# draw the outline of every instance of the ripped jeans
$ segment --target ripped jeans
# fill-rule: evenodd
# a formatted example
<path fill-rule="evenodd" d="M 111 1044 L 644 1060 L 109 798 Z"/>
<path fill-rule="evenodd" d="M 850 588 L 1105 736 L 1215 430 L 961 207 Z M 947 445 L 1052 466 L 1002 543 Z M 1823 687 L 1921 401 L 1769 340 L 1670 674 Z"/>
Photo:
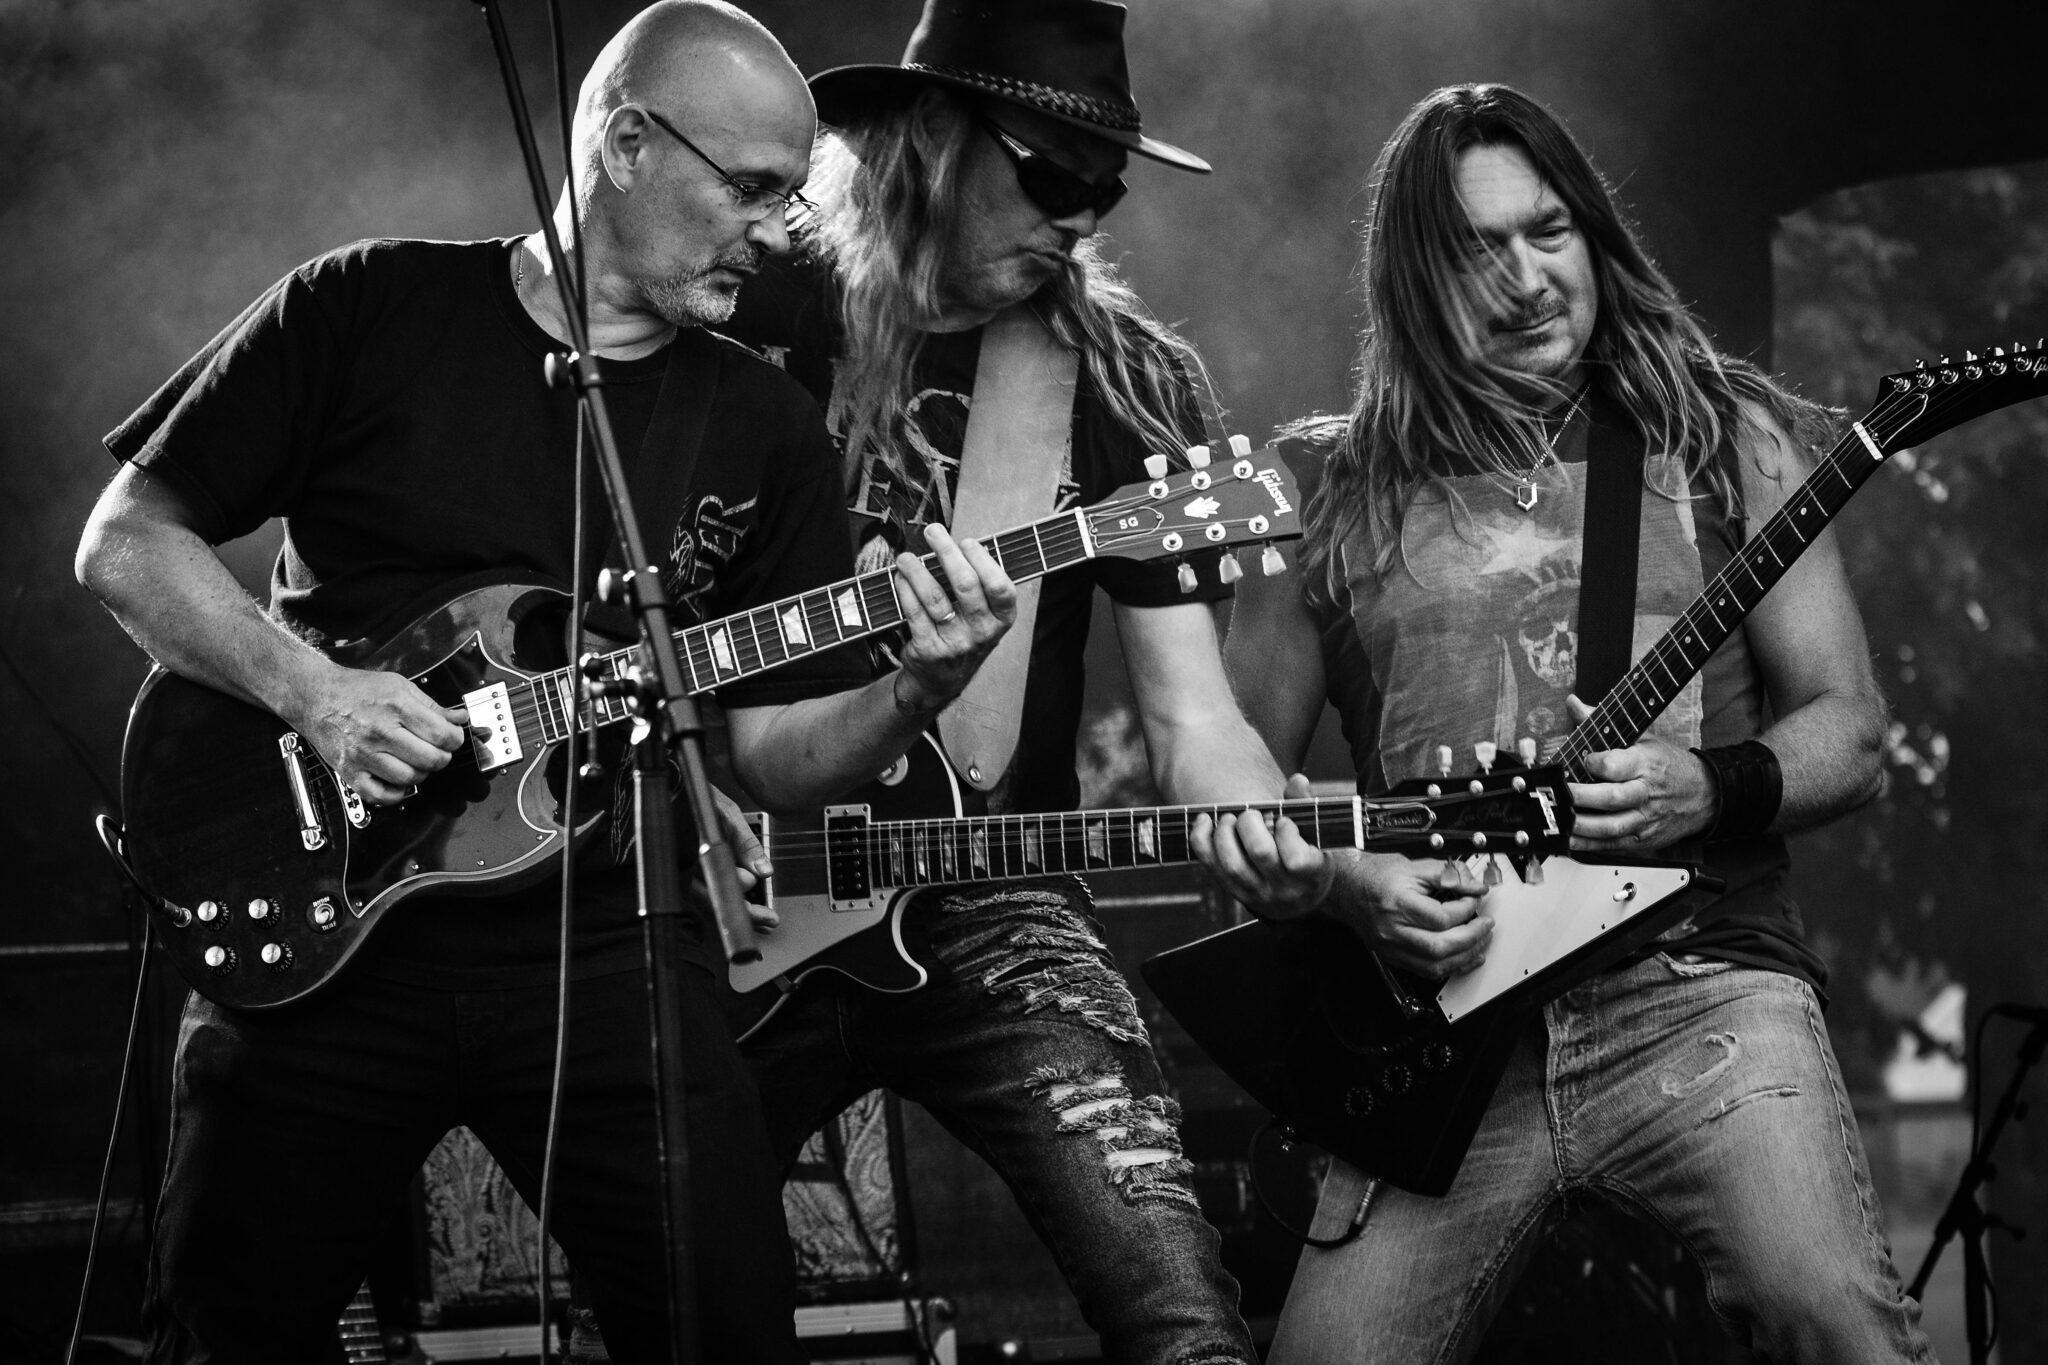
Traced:
<path fill-rule="evenodd" d="M 919 1104 L 1002 1175 L 1055 1259 L 1110 1360 L 1138 1365 L 1250 1365 L 1257 1357 L 1237 1309 L 1237 1287 L 1218 1260 L 1219 1238 L 1197 1208 L 1179 1138 L 1177 1105 L 1163 1094 L 1160 1073 L 1129 988 L 1109 957 L 1082 883 L 1069 877 L 926 891 L 907 915 L 907 936 L 928 943 L 934 981 L 915 993 L 887 995 L 848 985 L 831 972 L 814 976 L 742 1050 L 759 1086 L 776 1159 L 787 1172 L 808 1137 L 863 1092 L 881 1086 Z"/>
<path fill-rule="evenodd" d="M 1769 1360 L 1783 1362 L 1933 1361 L 1914 1302 L 1901 1289 L 1846 1092 L 1811 988 L 1792 976 L 1715 961 L 1685 961 L 1659 955 L 1585 982 L 1549 1005 L 1518 1045 L 1451 1191 L 1437 1200 L 1379 1185 L 1345 1163 L 1332 1164 L 1311 1232 L 1319 1238 L 1339 1236 L 1362 1218 L 1361 1233 L 1335 1250 L 1304 1250 L 1269 1360 L 1275 1365 L 1348 1365 L 1359 1361 L 1444 1362 L 1468 1360 L 1546 1226 L 1571 1198 L 1599 1197 L 1664 1226 L 1689 1249 L 1704 1271 L 1710 1305 L 1733 1336 Z"/>

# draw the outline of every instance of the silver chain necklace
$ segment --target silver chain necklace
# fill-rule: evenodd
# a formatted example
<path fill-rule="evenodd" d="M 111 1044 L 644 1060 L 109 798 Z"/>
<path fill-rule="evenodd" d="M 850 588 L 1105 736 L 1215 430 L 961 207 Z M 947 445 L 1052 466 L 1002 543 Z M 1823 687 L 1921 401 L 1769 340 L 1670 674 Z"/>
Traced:
<path fill-rule="evenodd" d="M 1545 467 L 1558 464 L 1557 444 L 1563 437 L 1577 414 L 1587 389 L 1583 387 L 1574 396 L 1554 437 L 1545 433 L 1543 454 L 1516 479 L 1513 497 L 1517 507 L 1525 513 L 1531 513 L 1537 504 L 1540 491 L 1537 475 Z"/>

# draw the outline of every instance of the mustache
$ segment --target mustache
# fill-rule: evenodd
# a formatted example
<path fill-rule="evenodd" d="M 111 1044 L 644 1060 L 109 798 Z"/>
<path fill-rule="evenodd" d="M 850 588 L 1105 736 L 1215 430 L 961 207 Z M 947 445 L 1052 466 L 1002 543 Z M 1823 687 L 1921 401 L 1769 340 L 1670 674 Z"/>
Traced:
<path fill-rule="evenodd" d="M 751 275 L 760 269 L 765 255 L 765 250 L 751 243 L 743 247 L 724 254 L 714 260 L 712 268 L 721 268 Z"/>
<path fill-rule="evenodd" d="M 1564 315 L 1567 310 L 1562 299 L 1546 297 L 1518 304 L 1505 313 L 1497 314 L 1489 325 L 1493 331 L 1520 330 L 1537 326 Z"/>

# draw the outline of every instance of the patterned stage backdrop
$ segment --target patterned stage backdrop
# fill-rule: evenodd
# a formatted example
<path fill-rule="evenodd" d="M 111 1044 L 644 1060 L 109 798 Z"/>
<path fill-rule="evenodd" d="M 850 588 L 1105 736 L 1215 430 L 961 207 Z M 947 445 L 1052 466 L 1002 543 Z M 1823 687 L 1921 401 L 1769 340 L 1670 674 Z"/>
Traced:
<path fill-rule="evenodd" d="M 901 1145 L 894 1102 L 874 1091 L 851 1106 L 831 1132 L 813 1135 L 784 1190 L 784 1210 L 795 1252 L 800 1291 L 807 1300 L 822 1301 L 892 1295 L 905 1262 L 906 1222 L 898 1202 Z M 526 1314 L 537 1293 L 536 1216 L 477 1138 L 465 1127 L 449 1132 L 422 1168 L 429 1293 L 423 1298 L 423 1316 L 485 1319 Z M 558 1245 L 550 1243 L 552 1288 L 557 1299 L 568 1297 L 568 1264 Z"/>

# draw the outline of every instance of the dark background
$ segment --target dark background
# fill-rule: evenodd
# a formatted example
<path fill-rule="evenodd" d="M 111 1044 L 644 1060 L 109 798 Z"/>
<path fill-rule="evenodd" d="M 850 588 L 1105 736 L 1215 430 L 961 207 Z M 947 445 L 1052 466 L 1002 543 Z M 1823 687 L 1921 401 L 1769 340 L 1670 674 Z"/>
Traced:
<path fill-rule="evenodd" d="M 1364 176 L 1381 142 L 1413 99 L 1447 80 L 1504 79 L 1565 115 L 1639 218 L 1654 249 L 1730 350 L 1780 362 L 1811 394 L 1861 413 L 1881 372 L 1932 354 L 2048 332 L 2048 175 L 2048 127 L 2034 98 L 2047 24 L 2038 5 L 1923 6 L 1746 0 L 1685 7 L 1662 0 L 1134 0 L 1130 59 L 1148 130 L 1204 153 L 1218 173 L 1203 179 L 1138 162 L 1131 197 L 1108 224 L 1128 273 L 1161 316 L 1182 323 L 1208 357 L 1239 428 L 1258 436 L 1288 416 L 1344 405 L 1356 312 L 1351 277 Z M 0 1344 L 35 1345 L 61 1319 L 114 1086 L 128 1001 L 127 916 L 87 822 L 110 804 L 123 715 L 145 661 L 70 577 L 77 527 L 112 467 L 96 440 L 261 288 L 316 251 L 365 235 L 472 237 L 525 231 L 533 220 L 484 27 L 473 4 L 399 0 L 0 0 L 0 749 L 10 777 L 0 797 L 0 1252 L 26 1268 L 0 1284 Z M 2040 801 L 2033 793 L 2044 681 L 2042 414 L 2018 409 L 1933 444 L 1910 473 L 1885 471 L 1843 521 L 1845 547 L 1900 720 L 1887 798 L 1802 848 L 1802 902 L 1836 969 L 1832 1021 L 1853 1086 L 1870 1091 L 1898 1024 L 1942 980 L 1967 981 L 1974 1001 L 2043 998 Z M 916 13 L 912 0 L 749 3 L 805 69 L 896 57 Z M 2005 1157 L 1999 1207 L 2037 1227 L 2023 1250 L 1995 1241 L 2008 1286 L 2048 1284 L 2048 1138 L 2020 1129 Z M 2048 1358 L 2048 1330 L 2025 1290 L 2007 1293 L 2006 1360 Z M 550 113 L 540 6 L 521 0 L 511 22 L 540 114 Z M 571 69 L 578 73 L 633 4 L 571 5 Z M 276 542 L 260 535 L 230 551 L 237 569 L 259 586 Z M 108 1284 L 109 1314 L 133 1301 L 133 1280 Z M 1342 776 L 1342 757 L 1325 745 L 1316 776 Z M 1998 1041 L 1987 1054 L 1997 1083 L 2012 1049 Z M 132 1197 L 143 1153 L 117 1182 Z"/>

